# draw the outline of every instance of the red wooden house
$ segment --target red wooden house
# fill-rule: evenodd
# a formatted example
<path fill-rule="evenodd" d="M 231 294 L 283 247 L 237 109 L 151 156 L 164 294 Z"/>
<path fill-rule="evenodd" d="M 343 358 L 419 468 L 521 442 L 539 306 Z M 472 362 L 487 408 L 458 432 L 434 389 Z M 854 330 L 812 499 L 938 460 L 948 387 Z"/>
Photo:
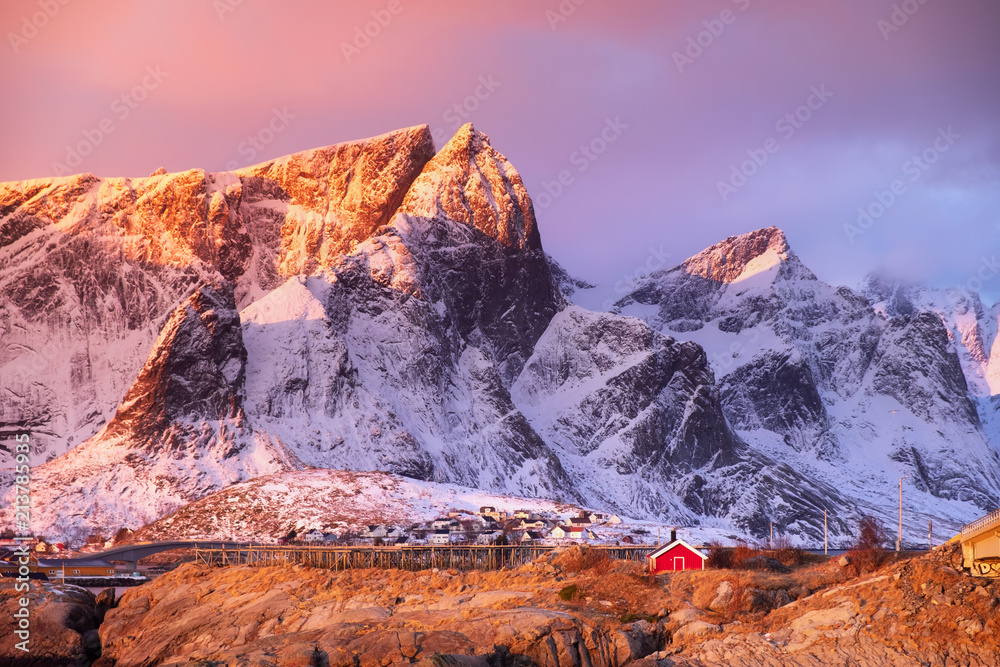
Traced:
<path fill-rule="evenodd" d="M 689 570 L 703 570 L 707 556 L 697 549 L 680 539 L 674 538 L 668 543 L 658 548 L 647 557 L 650 572 L 655 573 Z"/>

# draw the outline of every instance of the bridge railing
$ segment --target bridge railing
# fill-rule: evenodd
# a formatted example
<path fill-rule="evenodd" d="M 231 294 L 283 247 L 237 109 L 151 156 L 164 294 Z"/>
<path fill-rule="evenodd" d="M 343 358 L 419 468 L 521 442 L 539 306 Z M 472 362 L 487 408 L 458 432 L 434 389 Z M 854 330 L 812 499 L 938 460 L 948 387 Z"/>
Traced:
<path fill-rule="evenodd" d="M 1000 509 L 998 509 L 993 512 L 976 520 L 962 528 L 961 534 L 963 539 L 975 533 L 985 527 L 995 522 L 1000 522 Z"/>

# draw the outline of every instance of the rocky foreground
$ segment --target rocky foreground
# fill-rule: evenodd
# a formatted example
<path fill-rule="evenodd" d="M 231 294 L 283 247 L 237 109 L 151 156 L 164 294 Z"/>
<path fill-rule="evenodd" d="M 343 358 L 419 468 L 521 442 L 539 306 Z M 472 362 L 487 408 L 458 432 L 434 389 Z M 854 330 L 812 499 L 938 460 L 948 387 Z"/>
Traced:
<path fill-rule="evenodd" d="M 856 576 L 832 561 L 801 567 L 789 573 L 713 571 L 679 573 L 651 579 L 634 564 L 609 561 L 596 552 L 571 549 L 511 571 L 493 572 L 348 570 L 339 572 L 301 567 L 221 568 L 189 564 L 124 594 L 116 608 L 108 610 L 99 630 L 102 655 L 94 666 L 208 665 L 273 666 L 337 665 L 367 667 L 414 663 L 428 665 L 583 667 L 701 665 L 1000 665 L 997 636 L 1000 632 L 1000 583 L 962 576 L 949 564 L 950 551 L 897 562 L 876 572 Z M 51 623 L 61 612 L 64 626 L 52 634 L 50 644 L 65 642 L 69 648 L 43 658 L 33 642 L 33 659 L 13 663 L 8 628 L 2 628 L 1 664 L 86 665 L 95 657 L 93 629 L 80 621 L 87 600 L 65 600 L 37 584 L 32 594 L 43 592 Z"/>

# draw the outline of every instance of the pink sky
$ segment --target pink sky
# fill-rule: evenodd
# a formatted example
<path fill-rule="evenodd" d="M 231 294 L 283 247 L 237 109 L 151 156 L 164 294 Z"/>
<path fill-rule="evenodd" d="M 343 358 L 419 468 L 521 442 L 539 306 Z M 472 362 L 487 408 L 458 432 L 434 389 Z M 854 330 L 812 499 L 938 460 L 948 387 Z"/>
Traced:
<path fill-rule="evenodd" d="M 855 285 L 866 272 L 881 266 L 946 287 L 966 281 L 1000 250 L 999 40 L 1000 4 L 992 0 L 842 0 L 804 3 L 798 0 L 694 0 L 618 2 L 595 0 L 268 2 L 261 0 L 183 0 L 167 2 L 8 0 L 0 5 L 0 78 L 6 98 L 0 109 L 0 181 L 53 176 L 72 148 L 87 143 L 74 171 L 139 176 L 162 166 L 171 171 L 200 167 L 213 171 L 426 122 L 446 139 L 462 120 L 472 120 L 520 170 L 535 200 L 544 245 L 570 271 L 588 279 L 615 282 L 666 253 L 671 264 L 728 235 L 774 224 L 782 227 L 806 264 L 828 282 Z M 846 228 L 898 179 L 906 189 L 861 235 Z M 718 184 L 753 155 L 768 159 L 723 198 Z M 939 141 L 934 162 L 914 171 L 908 159 L 932 148 L 941 130 L 951 127 L 950 143 Z M 778 125 L 778 120 L 809 102 L 808 120 Z M 1000 296 L 1000 277 L 983 285 L 988 296 Z M 344 51 L 366 26 L 375 36 Z M 831 93 L 828 99 L 810 98 L 812 87 Z M 700 39 L 688 62 L 677 57 Z M 601 155 L 579 151 L 591 142 Z"/>

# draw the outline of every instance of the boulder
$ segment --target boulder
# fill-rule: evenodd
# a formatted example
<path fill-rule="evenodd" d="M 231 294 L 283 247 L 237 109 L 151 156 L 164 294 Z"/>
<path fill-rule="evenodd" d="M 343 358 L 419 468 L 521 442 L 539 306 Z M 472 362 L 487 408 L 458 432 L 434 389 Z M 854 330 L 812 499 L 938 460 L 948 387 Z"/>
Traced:
<path fill-rule="evenodd" d="M 95 636 L 100 621 L 95 596 L 85 589 L 74 585 L 34 581 L 29 582 L 29 591 L 16 591 L 14 579 L 2 579 L 0 583 L 0 664 L 35 665 L 39 667 L 60 667 L 64 665 L 87 665 L 100 656 L 101 648 L 99 638 Z M 18 628 L 14 613 L 20 609 L 20 598 L 29 599 L 29 653 L 25 654 L 15 646 L 23 640 L 14 633 Z"/>
<path fill-rule="evenodd" d="M 791 569 L 775 559 L 764 556 L 755 556 L 744 561 L 744 565 L 747 569 L 761 571 L 767 571 L 779 573 L 790 573 Z"/>
<path fill-rule="evenodd" d="M 685 608 L 674 612 L 669 615 L 670 621 L 676 622 L 684 624 L 697 620 L 700 614 L 698 610 L 694 608 Z"/>
<path fill-rule="evenodd" d="M 673 635 L 675 641 L 683 642 L 691 639 L 719 632 L 722 630 L 721 626 L 704 621 L 698 620 L 686 624 L 676 631 Z"/>
<path fill-rule="evenodd" d="M 717 588 L 715 596 L 708 606 L 709 609 L 716 612 L 722 612 L 727 610 L 732 600 L 733 588 L 731 582 L 727 580 L 721 582 Z"/>
<path fill-rule="evenodd" d="M 983 623 L 977 618 L 969 620 L 966 620 L 958 624 L 959 629 L 965 632 L 971 637 L 973 637 L 978 634 L 983 630 Z"/>

